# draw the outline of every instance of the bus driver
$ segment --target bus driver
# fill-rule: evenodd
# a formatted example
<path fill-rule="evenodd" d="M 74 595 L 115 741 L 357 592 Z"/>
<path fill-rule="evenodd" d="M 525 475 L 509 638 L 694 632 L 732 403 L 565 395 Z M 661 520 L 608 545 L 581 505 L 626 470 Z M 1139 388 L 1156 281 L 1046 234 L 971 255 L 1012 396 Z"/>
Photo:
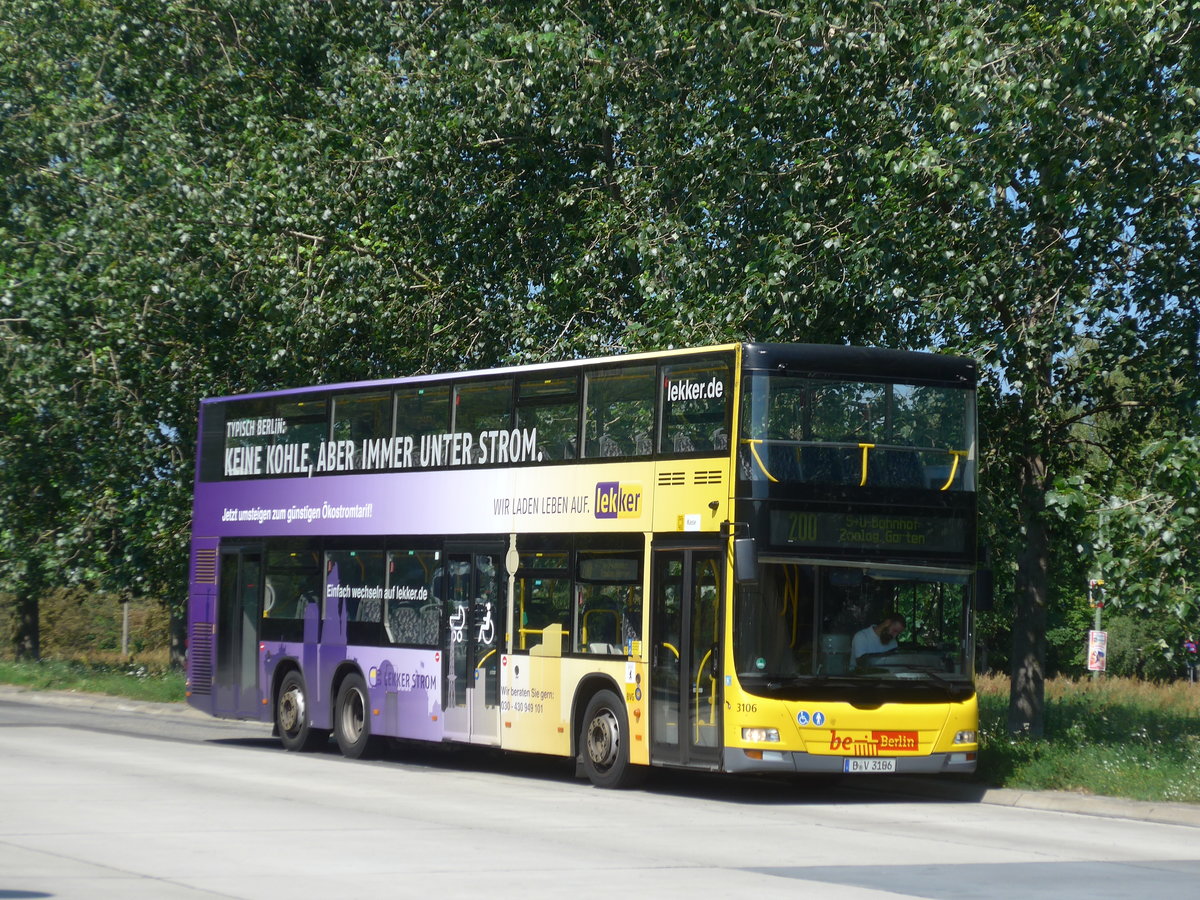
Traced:
<path fill-rule="evenodd" d="M 906 618 L 898 613 L 889 613 L 876 625 L 866 627 L 854 635 L 851 646 L 851 668 L 857 668 L 859 658 L 865 655 L 888 652 L 898 648 L 897 638 L 906 629 Z"/>

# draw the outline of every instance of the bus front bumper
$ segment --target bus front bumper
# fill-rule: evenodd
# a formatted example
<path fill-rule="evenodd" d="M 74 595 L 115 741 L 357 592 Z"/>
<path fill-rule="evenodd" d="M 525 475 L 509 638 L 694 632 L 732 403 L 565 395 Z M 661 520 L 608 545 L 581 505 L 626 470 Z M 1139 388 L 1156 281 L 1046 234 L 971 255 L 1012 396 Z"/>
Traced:
<path fill-rule="evenodd" d="M 735 774 L 800 774 L 804 773 L 839 774 L 847 772 L 847 761 L 861 758 L 810 754 L 799 751 L 780 751 L 733 748 L 723 750 L 723 770 Z M 895 762 L 894 774 L 968 774 L 976 771 L 978 750 L 965 750 L 945 753 L 934 753 L 927 756 L 908 756 L 886 757 Z"/>

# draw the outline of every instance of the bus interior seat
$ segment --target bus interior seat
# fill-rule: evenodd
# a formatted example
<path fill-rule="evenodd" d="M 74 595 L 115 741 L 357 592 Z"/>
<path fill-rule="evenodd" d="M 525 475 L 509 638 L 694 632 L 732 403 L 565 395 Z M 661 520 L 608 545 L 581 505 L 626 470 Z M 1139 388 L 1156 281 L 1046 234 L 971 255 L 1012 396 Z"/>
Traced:
<path fill-rule="evenodd" d="M 640 621 L 628 612 L 621 615 L 621 636 L 623 644 L 628 645 L 631 641 L 636 641 L 640 639 Z"/>
<path fill-rule="evenodd" d="M 672 438 L 674 452 L 691 452 L 696 449 L 691 436 L 686 433 L 678 432 Z"/>
<path fill-rule="evenodd" d="M 624 450 L 622 446 L 609 434 L 605 433 L 600 436 L 599 442 L 600 456 L 609 458 L 616 457 L 621 457 L 629 455 Z"/>
<path fill-rule="evenodd" d="M 804 481 L 814 483 L 836 484 L 842 482 L 842 468 L 840 454 L 834 447 L 824 447 L 806 446 L 801 449 L 801 467 Z"/>
<path fill-rule="evenodd" d="M 869 478 L 868 483 L 891 487 L 906 487 L 917 488 L 925 486 L 925 476 L 916 450 L 885 449 L 872 452 L 869 462 Z"/>
<path fill-rule="evenodd" d="M 780 482 L 789 483 L 800 481 L 801 467 L 797 452 L 797 448 L 791 445 L 770 445 L 768 449 L 767 462 L 767 469 L 773 477 Z"/>
<path fill-rule="evenodd" d="M 851 635 L 846 634 L 836 634 L 831 633 L 820 636 L 820 651 L 819 674 L 841 675 L 849 673 L 850 663 Z"/>
<path fill-rule="evenodd" d="M 389 637 L 394 643 L 408 643 L 413 641 L 418 629 L 418 613 L 413 604 L 394 604 L 389 606 L 387 617 L 387 629 Z"/>
<path fill-rule="evenodd" d="M 619 613 L 614 609 L 603 606 L 587 609 L 583 615 L 583 621 L 584 643 L 590 648 L 598 644 L 609 645 L 613 644 L 618 640 L 619 630 Z"/>
<path fill-rule="evenodd" d="M 368 598 L 360 601 L 356 612 L 356 616 L 353 621 L 377 623 L 381 620 L 382 610 L 381 604 L 379 600 L 374 598 Z"/>

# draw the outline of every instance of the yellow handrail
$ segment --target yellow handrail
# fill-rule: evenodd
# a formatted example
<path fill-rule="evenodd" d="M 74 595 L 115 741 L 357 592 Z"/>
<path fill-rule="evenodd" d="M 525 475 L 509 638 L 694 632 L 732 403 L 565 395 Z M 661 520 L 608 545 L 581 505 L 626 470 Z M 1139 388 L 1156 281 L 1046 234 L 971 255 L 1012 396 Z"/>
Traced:
<path fill-rule="evenodd" d="M 876 446 L 874 443 L 859 442 L 858 446 L 862 449 L 861 466 L 861 474 L 860 487 L 865 486 L 868 478 L 868 461 L 869 451 Z"/>
<path fill-rule="evenodd" d="M 710 689 L 708 701 L 710 706 L 709 719 L 707 723 L 702 722 L 700 710 L 700 684 L 704 675 L 706 662 L 712 655 L 711 647 L 702 658 L 697 669 L 696 690 L 695 742 L 699 745 L 701 724 L 715 725 L 716 689 L 716 679 L 710 676 Z"/>
<path fill-rule="evenodd" d="M 779 483 L 779 480 L 770 473 L 765 466 L 759 455 L 756 445 L 763 443 L 763 439 L 750 439 L 742 439 L 742 443 L 747 444 L 755 461 L 768 480 L 775 483 Z"/>
<path fill-rule="evenodd" d="M 964 458 L 969 455 L 969 451 L 963 450 L 950 450 L 946 451 L 951 455 L 953 460 L 950 473 L 946 483 L 938 490 L 943 491 L 947 491 L 955 480 L 959 464 L 960 458 Z"/>

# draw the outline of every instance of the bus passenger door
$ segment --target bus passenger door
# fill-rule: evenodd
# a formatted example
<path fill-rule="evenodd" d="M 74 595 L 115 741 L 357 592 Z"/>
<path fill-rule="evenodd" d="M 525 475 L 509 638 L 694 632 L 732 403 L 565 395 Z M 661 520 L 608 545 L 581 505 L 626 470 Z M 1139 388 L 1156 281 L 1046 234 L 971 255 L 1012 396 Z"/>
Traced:
<path fill-rule="evenodd" d="M 460 552 L 448 546 L 446 559 L 448 584 L 444 653 L 445 657 L 445 735 L 451 739 L 488 744 L 499 744 L 499 672 L 504 636 L 504 604 L 506 599 L 503 545 L 476 547 Z"/>
<path fill-rule="evenodd" d="M 263 555 L 260 547 L 222 548 L 220 555 L 220 580 L 216 626 L 217 644 L 216 668 L 213 683 L 213 711 L 215 715 L 246 718 L 260 718 L 262 714 L 258 682 L 258 646 L 263 594 Z"/>
<path fill-rule="evenodd" d="M 715 548 L 656 548 L 654 554 L 651 623 L 651 763 L 717 769 L 720 757 L 720 739 L 719 642 L 722 550 Z"/>

